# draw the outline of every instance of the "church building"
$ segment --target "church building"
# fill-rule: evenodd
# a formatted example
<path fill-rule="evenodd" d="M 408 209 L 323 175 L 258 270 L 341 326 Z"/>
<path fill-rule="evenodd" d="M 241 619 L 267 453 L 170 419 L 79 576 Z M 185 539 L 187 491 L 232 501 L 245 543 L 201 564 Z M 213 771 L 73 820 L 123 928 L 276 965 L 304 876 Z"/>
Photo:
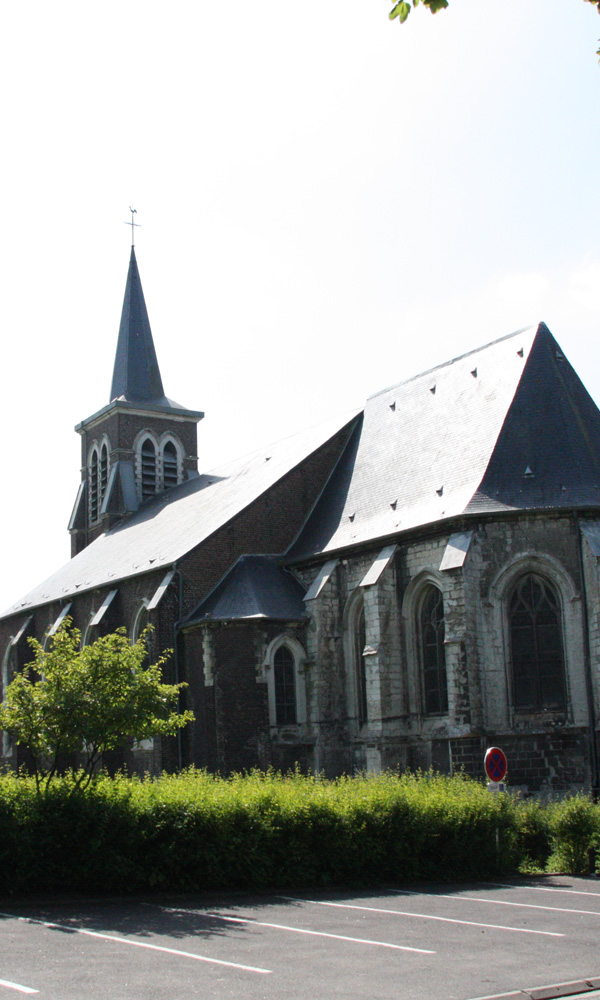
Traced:
<path fill-rule="evenodd" d="M 198 468 L 197 425 L 204 415 L 165 396 L 135 255 L 132 247 L 109 402 L 75 427 L 81 438 L 81 480 L 69 524 L 73 558 L 0 615 L 1 690 L 32 656 L 27 637 L 48 641 L 68 615 L 81 631 L 83 644 L 125 625 L 133 641 L 151 623 L 150 655 L 173 648 L 165 680 L 187 682 L 182 701 L 196 717 L 176 738 L 147 740 L 111 756 L 108 766 L 153 773 L 194 765 L 225 773 L 255 767 L 300 767 L 333 776 L 364 770 L 419 768 L 481 776 L 485 748 L 497 744 L 507 753 L 509 785 L 527 794 L 598 788 L 600 689 L 600 412 L 545 324 L 519 331 L 374 395 L 358 410 L 207 472 Z M 0 764 L 17 768 L 23 754 L 5 732 L 0 747 Z"/>

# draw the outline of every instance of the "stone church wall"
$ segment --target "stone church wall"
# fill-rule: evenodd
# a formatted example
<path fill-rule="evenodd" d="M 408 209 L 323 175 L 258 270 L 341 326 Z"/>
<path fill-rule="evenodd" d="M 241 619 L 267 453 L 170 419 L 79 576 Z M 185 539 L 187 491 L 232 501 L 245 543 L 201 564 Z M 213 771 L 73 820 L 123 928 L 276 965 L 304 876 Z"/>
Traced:
<path fill-rule="evenodd" d="M 309 602 L 310 621 L 307 639 L 311 687 L 310 714 L 316 733 L 315 767 L 328 773 L 390 767 L 433 768 L 482 776 L 482 758 L 488 745 L 500 744 L 508 752 L 511 785 L 529 794 L 590 787 L 590 739 L 585 670 L 584 620 L 577 533 L 571 516 L 542 515 L 490 520 L 471 525 L 473 537 L 463 567 L 439 571 L 449 532 L 402 543 L 375 585 L 359 587 L 379 550 L 375 549 L 341 560 L 318 597 Z M 512 579 L 529 570 L 548 577 L 560 595 L 566 664 L 567 706 L 565 711 L 535 713 L 516 712 L 511 704 L 506 595 Z M 430 581 L 443 592 L 449 713 L 428 717 L 423 711 L 415 612 L 421 587 Z M 365 616 L 365 668 L 368 697 L 368 721 L 359 726 L 352 710 L 351 646 L 346 618 L 353 599 L 363 593 Z M 584 542 L 591 657 L 596 703 L 600 693 L 600 589 L 597 560 Z M 312 583 L 319 566 L 297 570 L 307 587 Z"/>

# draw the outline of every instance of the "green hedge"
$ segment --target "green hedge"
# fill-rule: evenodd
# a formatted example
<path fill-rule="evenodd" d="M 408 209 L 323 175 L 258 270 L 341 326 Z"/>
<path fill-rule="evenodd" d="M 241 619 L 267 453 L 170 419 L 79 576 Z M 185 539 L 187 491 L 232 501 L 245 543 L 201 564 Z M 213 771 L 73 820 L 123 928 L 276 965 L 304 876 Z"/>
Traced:
<path fill-rule="evenodd" d="M 73 794 L 69 780 L 58 780 L 40 797 L 29 777 L 0 776 L 0 895 L 37 892 L 130 892 L 153 889 L 197 890 L 252 889 L 394 884 L 419 880 L 459 880 L 485 878 L 516 871 L 539 869 L 552 861 L 564 870 L 588 871 L 590 853 L 600 834 L 600 807 L 583 796 L 543 806 L 503 794 L 492 796 L 484 785 L 464 778 L 448 778 L 433 774 L 364 776 L 327 781 L 317 777 L 255 773 L 223 779 L 196 770 L 154 780 L 99 777 L 84 794 Z"/>

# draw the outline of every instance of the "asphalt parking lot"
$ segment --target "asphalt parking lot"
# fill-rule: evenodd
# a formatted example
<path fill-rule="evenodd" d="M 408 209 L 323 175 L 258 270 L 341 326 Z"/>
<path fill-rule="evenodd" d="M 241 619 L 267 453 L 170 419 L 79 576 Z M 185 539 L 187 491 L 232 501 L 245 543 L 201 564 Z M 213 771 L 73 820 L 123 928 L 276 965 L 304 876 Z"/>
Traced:
<path fill-rule="evenodd" d="M 255 1000 L 342 998 L 349 1000 L 469 1000 L 535 988 L 535 1000 L 565 992 L 536 993 L 543 987 L 588 980 L 587 990 L 600 986 L 600 880 L 554 876 L 495 884 L 428 886 L 373 892 L 325 892 L 264 896 L 162 896 L 121 900 L 0 902 L 0 1000 L 25 994 L 47 1000 L 175 1000 L 191 997 Z"/>

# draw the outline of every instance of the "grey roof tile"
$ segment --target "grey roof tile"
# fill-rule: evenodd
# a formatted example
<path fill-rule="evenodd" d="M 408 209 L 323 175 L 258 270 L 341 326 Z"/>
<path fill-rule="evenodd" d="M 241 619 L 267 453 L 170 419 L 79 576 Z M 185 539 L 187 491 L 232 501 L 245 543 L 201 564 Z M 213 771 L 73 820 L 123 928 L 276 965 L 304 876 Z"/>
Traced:
<path fill-rule="evenodd" d="M 112 529 L 99 537 L 44 582 L 0 615 L 5 617 L 31 607 L 57 600 L 74 593 L 114 584 L 119 580 L 173 564 L 238 514 L 311 454 L 356 419 L 356 414 L 346 414 L 231 462 L 158 495 Z"/>
<path fill-rule="evenodd" d="M 280 568 L 274 559 L 264 555 L 248 555 L 240 558 L 213 591 L 194 611 L 184 623 L 184 627 L 206 621 L 242 620 L 259 618 L 283 621 L 303 620 L 307 616 L 304 602 L 305 588 L 289 572 Z"/>
<path fill-rule="evenodd" d="M 600 413 L 543 323 L 496 341 L 369 398 L 362 422 L 301 534 L 288 554 L 290 560 L 328 553 L 469 513 L 580 505 L 600 506 Z M 534 476 L 523 477 L 528 464 Z"/>

